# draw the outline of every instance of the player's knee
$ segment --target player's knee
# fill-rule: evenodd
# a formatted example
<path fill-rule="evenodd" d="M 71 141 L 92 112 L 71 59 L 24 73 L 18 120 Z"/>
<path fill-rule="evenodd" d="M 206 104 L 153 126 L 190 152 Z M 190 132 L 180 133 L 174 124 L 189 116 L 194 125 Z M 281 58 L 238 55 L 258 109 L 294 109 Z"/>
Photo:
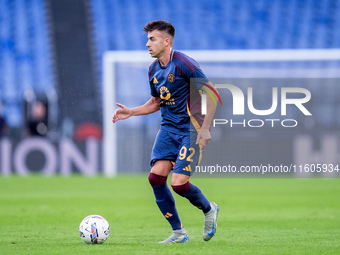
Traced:
<path fill-rule="evenodd" d="M 153 173 L 150 173 L 148 177 L 149 182 L 151 186 L 160 186 L 166 184 L 167 178 L 168 177 L 158 175 Z"/>
<path fill-rule="evenodd" d="M 190 183 L 189 181 L 184 184 L 182 185 L 172 185 L 173 190 L 178 194 L 181 195 L 187 192 L 190 188 Z"/>

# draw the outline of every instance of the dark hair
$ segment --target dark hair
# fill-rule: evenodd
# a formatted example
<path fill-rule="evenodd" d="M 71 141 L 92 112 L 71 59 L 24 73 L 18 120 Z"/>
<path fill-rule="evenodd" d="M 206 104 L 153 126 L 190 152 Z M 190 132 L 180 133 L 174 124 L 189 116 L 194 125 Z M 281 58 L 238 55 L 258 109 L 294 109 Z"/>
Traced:
<path fill-rule="evenodd" d="M 170 35 L 170 36 L 174 37 L 175 33 L 175 29 L 174 27 L 170 22 L 161 20 L 157 20 L 147 23 L 144 27 L 144 33 L 150 32 L 155 30 L 164 31 Z"/>

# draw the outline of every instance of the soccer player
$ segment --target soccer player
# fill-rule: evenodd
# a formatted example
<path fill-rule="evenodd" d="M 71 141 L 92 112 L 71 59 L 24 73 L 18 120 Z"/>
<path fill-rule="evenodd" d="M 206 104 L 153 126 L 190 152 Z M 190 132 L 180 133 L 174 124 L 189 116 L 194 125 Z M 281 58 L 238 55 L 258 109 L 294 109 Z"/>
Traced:
<path fill-rule="evenodd" d="M 170 224 L 173 230 L 173 235 L 159 243 L 185 243 L 189 241 L 188 235 L 181 223 L 176 207 L 174 198 L 167 184 L 167 178 L 172 170 L 171 186 L 174 192 L 187 199 L 204 213 L 204 221 L 203 238 L 206 242 L 213 237 L 216 231 L 219 208 L 217 204 L 208 200 L 197 186 L 189 182 L 190 177 L 195 166 L 199 164 L 202 149 L 207 145 L 211 138 L 210 133 L 210 126 L 216 107 L 214 99 L 207 95 L 207 108 L 205 116 L 197 113 L 197 109 L 201 110 L 199 89 L 207 91 L 212 95 L 216 96 L 213 86 L 207 79 L 196 61 L 180 52 L 172 50 L 172 46 L 175 33 L 175 29 L 172 24 L 166 21 L 159 20 L 152 21 L 145 25 L 144 30 L 148 35 L 147 47 L 151 56 L 157 59 L 149 67 L 149 80 L 151 91 L 151 97 L 144 105 L 131 109 L 117 102 L 119 108 L 115 110 L 113 117 L 113 123 L 131 116 L 144 115 L 161 110 L 162 120 L 160 129 L 154 144 L 151 156 L 151 169 L 148 179 L 153 189 L 158 207 Z M 198 78 L 206 82 L 190 82 L 190 79 Z M 190 93 L 196 95 L 196 99 Z"/>

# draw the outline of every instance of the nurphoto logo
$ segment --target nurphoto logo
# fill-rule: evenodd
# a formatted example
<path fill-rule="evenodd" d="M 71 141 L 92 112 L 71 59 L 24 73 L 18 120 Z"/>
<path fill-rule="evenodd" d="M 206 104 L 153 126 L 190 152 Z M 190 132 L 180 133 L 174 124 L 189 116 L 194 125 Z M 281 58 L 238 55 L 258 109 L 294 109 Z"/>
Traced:
<path fill-rule="evenodd" d="M 305 105 L 311 98 L 311 94 L 308 89 L 299 87 L 271 87 L 271 98 L 261 99 L 271 103 L 270 107 L 266 109 L 257 109 L 254 105 L 254 91 L 257 88 L 249 87 L 247 89 L 247 95 L 245 96 L 242 90 L 238 86 L 230 84 L 214 84 L 215 88 L 221 92 L 226 89 L 232 94 L 232 116 L 244 116 L 247 109 L 252 114 L 258 116 L 268 116 L 280 110 L 280 116 L 287 116 L 287 106 L 295 107 L 305 116 L 311 116 L 312 114 Z M 213 126 L 230 124 L 230 127 L 241 126 L 246 127 L 262 127 L 267 124 L 273 127 L 278 123 L 280 123 L 282 127 L 296 127 L 299 122 L 295 119 L 279 119 L 275 118 L 257 119 L 250 119 L 248 120 L 244 119 L 236 121 L 232 119 L 213 119 Z M 202 115 L 206 115 L 207 109 L 207 94 L 214 99 L 216 105 L 216 101 L 211 93 L 206 94 L 202 94 L 201 101 L 201 111 Z M 219 93 L 216 93 L 219 100 L 222 103 Z M 279 97 L 280 99 L 280 106 L 279 103 Z M 248 107 L 245 109 L 245 105 Z M 245 104 L 246 100 L 247 104 Z"/>

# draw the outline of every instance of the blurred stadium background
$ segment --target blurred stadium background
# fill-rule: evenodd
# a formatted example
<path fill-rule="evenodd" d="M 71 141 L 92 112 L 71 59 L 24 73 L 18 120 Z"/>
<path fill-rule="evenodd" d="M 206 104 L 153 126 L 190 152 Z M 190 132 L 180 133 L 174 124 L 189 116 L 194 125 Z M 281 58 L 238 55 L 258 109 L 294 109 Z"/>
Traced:
<path fill-rule="evenodd" d="M 145 50 L 146 37 L 142 32 L 144 25 L 151 20 L 162 19 L 170 21 L 176 28 L 175 50 L 271 50 L 340 49 L 340 0 L 246 0 L 242 1 L 234 0 L 168 0 L 164 1 L 144 0 L 0 0 L 0 108 L 0 112 L 7 124 L 0 132 L 0 172 L 4 175 L 15 173 L 24 175 L 30 172 L 43 172 L 47 174 L 66 174 L 77 173 L 92 175 L 103 171 L 103 110 L 103 54 L 108 51 L 124 51 Z M 264 152 L 273 164 L 300 162 L 294 156 L 296 146 L 308 146 L 309 156 L 314 160 L 306 163 L 339 163 L 340 148 L 339 144 L 340 106 L 338 80 L 340 73 L 340 54 L 338 60 L 266 62 L 235 62 L 216 65 L 202 63 L 202 68 L 208 75 L 220 75 L 212 72 L 217 69 L 231 77 L 332 78 L 331 82 L 324 84 L 316 83 L 310 88 L 312 95 L 318 95 L 318 100 L 312 101 L 313 123 L 307 122 L 294 131 L 284 132 L 280 130 L 280 138 L 271 130 L 266 129 L 256 132 L 252 130 L 214 130 L 216 139 L 221 139 L 223 133 L 231 132 L 224 149 L 230 163 L 258 164 Z M 149 155 L 158 126 L 158 114 L 117 123 L 118 172 L 148 172 Z M 135 106 L 143 103 L 150 96 L 145 66 L 121 64 L 115 67 L 117 75 L 116 100 L 128 106 Z M 42 117 L 35 117 L 36 101 L 43 104 Z M 32 125 L 38 133 L 31 131 Z"/>

